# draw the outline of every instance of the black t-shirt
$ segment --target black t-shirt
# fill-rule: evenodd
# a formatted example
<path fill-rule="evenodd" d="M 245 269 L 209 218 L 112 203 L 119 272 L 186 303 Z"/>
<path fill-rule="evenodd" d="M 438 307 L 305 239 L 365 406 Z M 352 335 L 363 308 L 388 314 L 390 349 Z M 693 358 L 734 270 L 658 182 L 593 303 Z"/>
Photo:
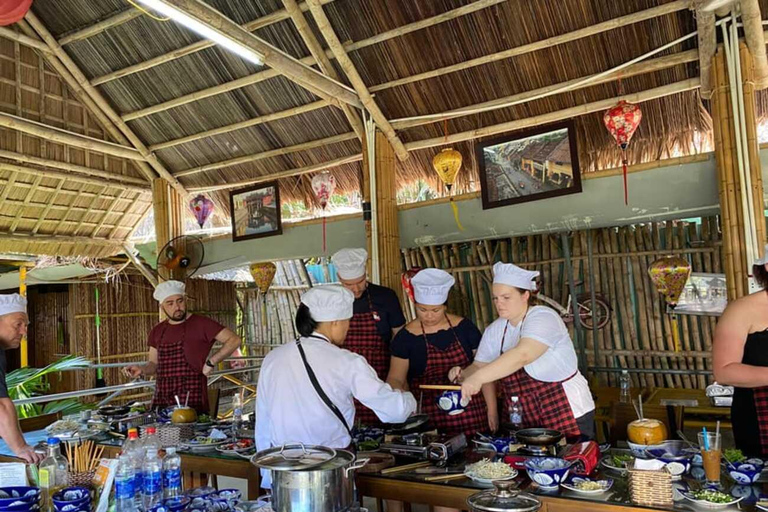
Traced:
<path fill-rule="evenodd" d="M 8 398 L 9 396 L 6 381 L 6 356 L 4 350 L 0 349 L 0 398 Z"/>
<path fill-rule="evenodd" d="M 403 314 L 397 294 L 392 289 L 369 283 L 366 290 L 360 298 L 355 300 L 353 306 L 353 310 L 354 314 L 369 312 L 371 303 L 374 310 L 378 315 L 380 320 L 376 322 L 378 332 L 383 340 L 387 343 L 391 342 L 392 334 L 392 329 L 405 325 L 406 320 Z"/>
<path fill-rule="evenodd" d="M 396 335 L 391 344 L 391 354 L 396 357 L 409 360 L 408 381 L 420 377 L 426 369 L 427 363 L 427 347 L 423 334 L 416 335 L 402 328 Z M 457 336 L 470 361 L 473 359 L 473 351 L 478 348 L 482 335 L 478 328 L 469 319 L 462 319 L 460 323 L 454 327 L 455 334 L 449 329 L 444 329 L 432 334 L 427 334 L 427 340 L 435 347 L 441 350 L 445 350 L 454 342 Z"/>

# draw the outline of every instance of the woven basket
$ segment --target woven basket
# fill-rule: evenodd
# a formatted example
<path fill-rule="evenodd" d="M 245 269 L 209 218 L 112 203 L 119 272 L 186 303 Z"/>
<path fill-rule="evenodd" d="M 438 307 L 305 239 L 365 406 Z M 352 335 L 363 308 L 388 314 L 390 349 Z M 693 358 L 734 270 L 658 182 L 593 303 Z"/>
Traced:
<path fill-rule="evenodd" d="M 140 428 L 140 437 L 145 437 L 147 428 L 155 426 L 160 442 L 162 448 L 178 446 L 182 442 L 190 440 L 194 435 L 194 428 L 192 424 L 157 424 L 153 425 L 147 425 Z"/>
<path fill-rule="evenodd" d="M 658 471 L 638 470 L 631 469 L 629 472 L 629 488 L 630 498 L 634 503 L 651 506 L 671 506 L 673 503 L 673 498 L 672 475 L 666 469 Z"/>
<path fill-rule="evenodd" d="M 73 473 L 68 474 L 68 486 L 72 487 L 73 486 L 85 487 L 91 489 L 93 486 L 93 480 L 96 473 L 96 469 L 85 472 Z"/>

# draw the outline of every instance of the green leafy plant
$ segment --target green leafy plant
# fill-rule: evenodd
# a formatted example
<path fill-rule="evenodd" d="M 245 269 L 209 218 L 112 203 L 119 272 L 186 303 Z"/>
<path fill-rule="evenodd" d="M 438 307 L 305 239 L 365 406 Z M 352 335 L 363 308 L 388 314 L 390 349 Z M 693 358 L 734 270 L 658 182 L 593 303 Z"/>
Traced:
<path fill-rule="evenodd" d="M 87 368 L 90 363 L 88 359 L 78 356 L 67 356 L 43 368 L 20 368 L 7 373 L 6 380 L 9 396 L 13 400 L 24 399 L 45 394 L 50 390 L 49 376 L 62 371 L 78 368 Z M 86 404 L 83 404 L 76 399 L 72 398 L 63 400 L 48 402 L 44 404 L 25 404 L 16 407 L 20 418 L 27 418 L 45 414 L 60 412 L 64 415 L 75 414 L 90 407 Z"/>

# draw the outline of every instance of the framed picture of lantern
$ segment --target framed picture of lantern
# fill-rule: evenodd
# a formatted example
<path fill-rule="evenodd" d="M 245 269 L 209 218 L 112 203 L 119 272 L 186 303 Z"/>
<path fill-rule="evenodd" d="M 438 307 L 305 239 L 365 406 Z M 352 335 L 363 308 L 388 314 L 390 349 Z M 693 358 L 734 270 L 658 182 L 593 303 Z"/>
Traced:
<path fill-rule="evenodd" d="M 232 238 L 234 242 L 281 234 L 282 230 L 280 204 L 278 182 L 273 181 L 230 192 L 230 202 L 232 226 Z"/>
<path fill-rule="evenodd" d="M 569 121 L 510 134 L 490 140 L 479 142 L 476 146 L 476 153 L 479 171 L 483 209 L 493 208 L 582 192 L 582 187 L 579 166 L 575 127 L 573 121 Z"/>

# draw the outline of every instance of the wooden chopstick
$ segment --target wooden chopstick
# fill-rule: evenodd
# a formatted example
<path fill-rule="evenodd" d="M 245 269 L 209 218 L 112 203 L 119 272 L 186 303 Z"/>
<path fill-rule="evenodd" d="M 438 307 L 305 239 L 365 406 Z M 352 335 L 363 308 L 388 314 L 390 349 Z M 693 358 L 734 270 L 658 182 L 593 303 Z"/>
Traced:
<path fill-rule="evenodd" d="M 424 467 L 430 466 L 433 464 L 428 461 L 421 461 L 423 462 L 414 463 L 406 465 L 387 468 L 381 471 L 381 474 L 392 474 L 407 471 Z"/>
<path fill-rule="evenodd" d="M 462 473 L 455 474 L 449 474 L 433 476 L 426 477 L 424 481 L 431 482 L 441 481 L 445 481 L 462 478 L 466 476 Z"/>
<path fill-rule="evenodd" d="M 441 390 L 460 391 L 462 386 L 454 385 L 419 385 L 420 389 L 433 390 Z"/>

